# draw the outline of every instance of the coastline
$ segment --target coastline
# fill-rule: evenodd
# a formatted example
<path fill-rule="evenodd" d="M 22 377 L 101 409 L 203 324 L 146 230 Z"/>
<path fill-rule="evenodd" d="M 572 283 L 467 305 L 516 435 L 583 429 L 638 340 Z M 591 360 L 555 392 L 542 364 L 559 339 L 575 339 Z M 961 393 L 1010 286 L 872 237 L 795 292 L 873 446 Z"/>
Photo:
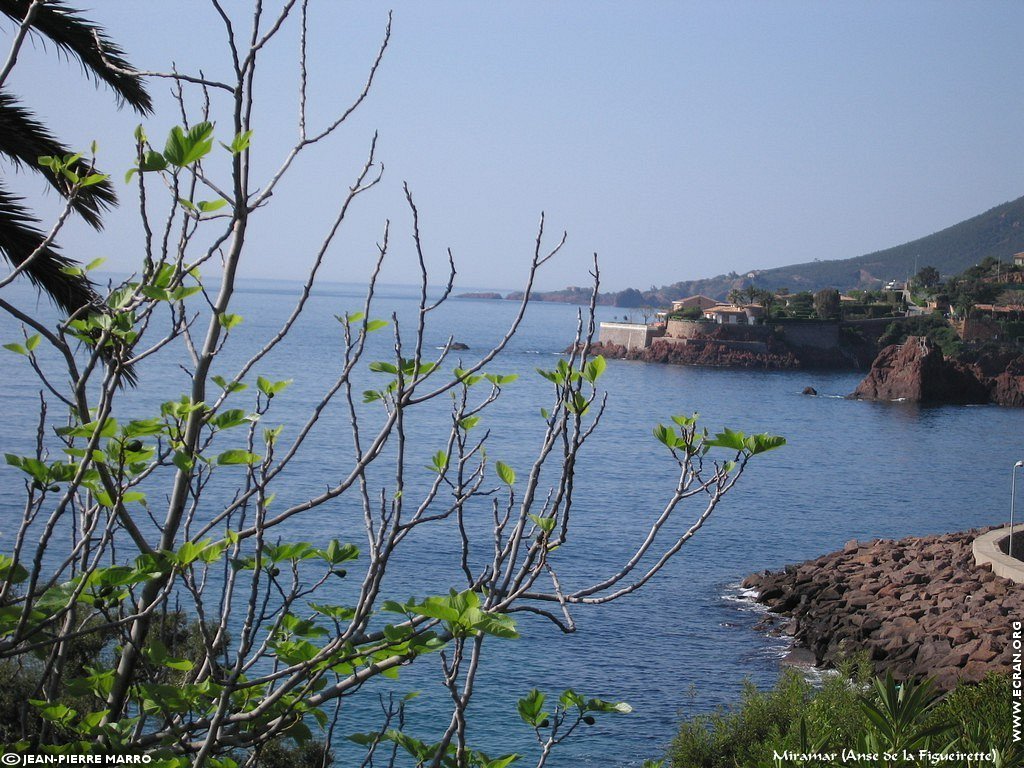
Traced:
<path fill-rule="evenodd" d="M 990 672 L 1009 672 L 1012 661 L 1012 620 L 1024 614 L 1024 587 L 995 575 L 989 565 L 976 565 L 970 548 L 975 538 L 989 529 L 978 529 L 942 535 L 867 542 L 851 541 L 841 550 L 777 571 L 766 571 L 748 576 L 742 585 L 757 592 L 756 600 L 770 610 L 759 627 L 794 638 L 794 649 L 803 648 L 813 655 L 815 666 L 835 666 L 841 659 L 865 652 L 877 674 L 892 673 L 895 678 L 933 677 L 941 690 L 950 690 L 959 680 L 977 682 Z"/>

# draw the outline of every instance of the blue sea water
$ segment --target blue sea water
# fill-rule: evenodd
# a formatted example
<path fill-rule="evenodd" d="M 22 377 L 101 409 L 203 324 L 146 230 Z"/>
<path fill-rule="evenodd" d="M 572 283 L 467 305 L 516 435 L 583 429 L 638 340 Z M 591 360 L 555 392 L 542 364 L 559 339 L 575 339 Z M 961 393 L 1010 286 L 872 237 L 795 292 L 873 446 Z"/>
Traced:
<path fill-rule="evenodd" d="M 706 427 L 778 432 L 789 445 L 755 460 L 703 529 L 645 589 L 614 603 L 575 612 L 579 630 L 568 636 L 543 619 L 519 615 L 520 640 L 489 641 L 471 712 L 470 742 L 492 753 L 533 751 L 532 733 L 517 718 L 514 701 L 533 686 L 554 695 L 565 688 L 632 704 L 633 714 L 605 717 L 558 748 L 549 766 L 628 766 L 661 756 L 680 719 L 734 701 L 745 678 L 765 686 L 774 682 L 785 646 L 754 631 L 758 611 L 739 599 L 738 582 L 750 572 L 811 558 L 840 547 L 850 539 L 920 535 L 999 523 L 1008 513 L 1010 467 L 1021 455 L 1024 411 L 995 407 L 937 407 L 845 401 L 860 377 L 856 373 L 737 371 L 611 361 L 601 382 L 608 394 L 608 408 L 577 469 L 573 539 L 556 556 L 567 589 L 605 577 L 634 548 L 675 487 L 674 463 L 650 430 L 675 414 L 699 412 Z M 512 465 L 523 479 L 543 432 L 539 410 L 550 398 L 550 386 L 534 369 L 553 366 L 576 332 L 577 307 L 539 303 L 531 306 L 524 325 L 489 371 L 520 374 L 476 429 L 491 429 L 489 457 Z M 333 315 L 361 309 L 364 288 L 338 284 L 319 287 L 290 338 L 253 370 L 270 379 L 294 379 L 294 384 L 275 401 L 267 419 L 293 430 L 340 370 L 341 334 Z M 394 598 L 423 597 L 459 585 L 453 528 L 438 526 L 416 536 L 388 574 L 385 591 Z M 328 410 L 312 432 L 308 455 L 293 465 L 278 489 L 281 505 L 315 494 L 347 469 L 352 454 L 347 415 L 341 404 Z M 421 692 L 409 705 L 407 730 L 429 741 L 443 732 L 446 695 L 433 657 L 348 703 L 342 715 L 363 728 L 373 721 L 377 693 Z M 298 286 L 288 282 L 245 281 L 233 310 L 246 318 L 229 339 L 215 371 L 227 375 L 284 321 L 294 304 Z M 459 354 L 467 364 L 501 337 L 518 307 L 511 302 L 453 299 L 431 314 L 425 338 L 429 354 L 453 337 L 471 348 Z M 29 453 L 34 445 L 39 387 L 24 361 L 10 354 L 0 367 L 0 452 Z M 188 379 L 177 353 L 167 349 L 151 359 L 125 407 L 131 417 L 149 416 L 156 405 L 185 391 Z M 291 520 L 287 537 L 321 543 L 334 537 L 362 544 L 363 524 L 358 505 L 343 499 Z M 443 402 L 408 424 L 417 467 L 441 446 L 449 418 Z M 407 287 L 381 287 L 371 316 L 399 319 L 408 344 L 417 296 Z M 0 552 L 21 515 L 21 479 L 15 469 L 0 466 Z M 365 362 L 387 358 L 395 343 L 389 329 L 374 334 Z M 11 291 L 19 306 L 46 315 L 30 290 Z M 16 340 L 20 329 L 7 317 L 0 320 L 0 342 Z M 380 421 L 380 409 L 372 403 L 361 411 L 367 430 Z M 683 531 L 700 509 L 683 507 L 673 531 Z M 623 311 L 599 307 L 599 321 Z M 392 481 L 384 471 L 373 478 L 383 487 Z M 801 396 L 805 386 L 814 386 L 820 397 Z M 372 384 L 374 375 L 364 370 L 360 380 Z"/>

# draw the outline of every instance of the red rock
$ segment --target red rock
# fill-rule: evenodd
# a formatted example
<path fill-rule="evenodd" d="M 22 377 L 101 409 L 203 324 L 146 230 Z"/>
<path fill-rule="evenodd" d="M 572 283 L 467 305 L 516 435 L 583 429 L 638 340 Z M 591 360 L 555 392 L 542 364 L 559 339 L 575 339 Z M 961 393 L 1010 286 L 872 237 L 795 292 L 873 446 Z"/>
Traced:
<path fill-rule="evenodd" d="M 989 402 L 989 390 L 969 367 L 954 361 L 946 361 L 939 349 L 924 338 L 911 336 L 903 345 L 893 345 L 882 350 L 874 361 L 868 374 L 851 396 L 860 399 L 887 400 L 903 399 L 914 402 L 935 403 L 983 404 Z"/>

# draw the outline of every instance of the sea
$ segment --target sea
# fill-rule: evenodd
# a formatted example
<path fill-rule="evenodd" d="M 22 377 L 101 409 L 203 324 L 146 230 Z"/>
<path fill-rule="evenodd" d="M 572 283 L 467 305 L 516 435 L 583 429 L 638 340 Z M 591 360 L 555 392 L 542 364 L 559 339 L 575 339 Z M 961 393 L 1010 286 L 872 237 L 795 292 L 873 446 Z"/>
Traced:
<path fill-rule="evenodd" d="M 516 700 L 535 687 L 548 695 L 549 708 L 564 689 L 631 705 L 632 713 L 603 715 L 556 747 L 548 766 L 633 766 L 662 757 L 681 720 L 736 702 L 746 681 L 765 688 L 776 681 L 788 643 L 755 629 L 763 614 L 739 585 L 747 574 L 809 559 L 840 548 L 850 540 L 917 536 L 1003 523 L 1009 515 L 1011 468 L 1024 454 L 1024 410 L 863 402 L 845 399 L 861 378 L 858 372 L 728 370 L 610 360 L 599 383 L 608 403 L 577 464 L 570 542 L 551 555 L 565 591 L 580 588 L 613 574 L 641 543 L 675 488 L 678 467 L 652 433 L 655 426 L 695 412 L 712 434 L 724 428 L 783 435 L 786 446 L 755 458 L 703 527 L 644 588 L 611 603 L 574 610 L 576 632 L 568 634 L 541 616 L 517 614 L 518 640 L 487 638 L 469 717 L 469 742 L 492 756 L 517 752 L 526 766 L 537 763 L 536 735 L 517 717 Z M 539 449 L 553 387 L 537 371 L 553 368 L 587 316 L 579 306 L 536 302 L 489 372 L 518 376 L 484 412 L 472 435 L 487 438 L 487 489 L 498 489 L 470 510 L 485 531 L 493 502 L 507 499 L 492 466 L 499 460 L 515 469 L 520 490 Z M 273 402 L 262 424 L 284 426 L 281 440 L 287 445 L 344 365 L 341 314 L 363 311 L 365 285 L 318 285 L 288 338 L 254 368 L 250 377 L 293 381 Z M 402 669 L 398 679 L 371 684 L 343 702 L 333 743 L 341 765 L 359 765 L 358 750 L 343 737 L 375 727 L 387 702 L 416 692 L 406 703 L 405 730 L 426 741 L 438 739 L 449 721 L 437 655 Z M 442 361 L 443 376 L 458 364 L 467 367 L 503 338 L 519 307 L 515 302 L 451 298 L 426 315 L 424 357 L 438 356 L 450 339 L 469 346 Z M 417 529 L 389 569 L 384 594 L 400 601 L 461 588 L 457 530 L 451 520 Z M 279 509 L 319 493 L 351 468 L 352 442 L 348 406 L 341 399 L 329 405 L 312 429 L 305 451 L 276 484 Z M 218 356 L 214 372 L 227 377 L 283 325 L 299 298 L 298 282 L 242 280 L 231 311 L 243 317 Z M 4 350 L 0 375 L 0 453 L 30 453 L 36 441 L 40 385 L 25 359 Z M 368 370 L 371 362 L 395 359 L 395 320 L 407 358 L 417 320 L 418 288 L 378 285 L 368 316 L 389 322 L 369 337 L 356 391 L 382 386 L 388 377 Z M 189 361 L 180 344 L 158 351 L 140 367 L 140 387 L 126 394 L 119 414 L 143 419 L 187 390 Z M 403 501 L 412 506 L 431 478 L 430 457 L 442 447 L 451 422 L 449 398 L 425 404 L 405 425 L 409 451 Z M 323 545 L 332 537 L 366 547 L 363 519 L 357 493 L 290 519 L 283 537 Z M 23 509 L 22 474 L 0 465 L 0 552 L 6 551 Z M 705 499 L 695 498 L 681 504 L 659 540 L 666 547 L 698 518 Z M 26 285 L 5 288 L 4 297 L 35 316 L 53 319 L 53 310 Z M 371 475 L 371 497 L 391 501 L 396 489 L 392 452 L 384 451 L 381 469 Z M 242 478 L 225 467 L 199 514 L 212 514 Z M 363 440 L 383 421 L 383 406 L 356 399 Z M 0 317 L 0 343 L 23 339 L 19 324 Z M 597 321 L 620 319 L 627 310 L 598 306 Z M 253 389 L 233 396 L 234 407 L 253 408 Z M 43 370 L 59 377 L 56 361 L 43 354 Z"/>

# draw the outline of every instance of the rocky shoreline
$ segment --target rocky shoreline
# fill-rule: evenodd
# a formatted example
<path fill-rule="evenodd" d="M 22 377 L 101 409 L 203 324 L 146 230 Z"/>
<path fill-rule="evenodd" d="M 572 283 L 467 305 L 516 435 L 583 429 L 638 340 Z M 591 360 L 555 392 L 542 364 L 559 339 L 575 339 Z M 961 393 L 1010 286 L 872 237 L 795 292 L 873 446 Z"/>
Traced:
<path fill-rule="evenodd" d="M 1019 407 L 1024 406 L 1024 356 L 1012 352 L 978 356 L 968 361 L 945 358 L 941 350 L 925 338 L 910 336 L 904 344 L 888 346 L 879 353 L 867 375 L 851 396 L 857 399 L 884 400 L 903 400 L 928 404 L 995 404 Z"/>
<path fill-rule="evenodd" d="M 1013 658 L 1012 621 L 1024 619 L 1024 586 L 996 576 L 988 566 L 975 565 L 970 544 L 985 530 L 974 530 L 937 536 L 849 543 L 841 550 L 779 571 L 767 571 L 749 576 L 742 585 L 757 592 L 757 600 L 771 611 L 759 627 L 792 636 L 797 647 L 808 648 L 818 666 L 829 666 L 860 652 L 866 653 L 877 673 L 891 672 L 896 678 L 933 677 L 941 690 L 950 690 L 958 680 L 977 682 L 990 671 L 1009 672 Z"/>
<path fill-rule="evenodd" d="M 655 363 L 769 370 L 855 370 L 862 367 L 856 357 L 841 349 L 816 349 L 792 346 L 780 341 L 770 339 L 756 349 L 746 348 L 742 345 L 712 338 L 708 338 L 681 344 L 655 338 L 647 349 L 631 349 L 612 343 L 597 342 L 591 346 L 591 354 L 600 354 L 610 359 L 621 359 Z"/>

